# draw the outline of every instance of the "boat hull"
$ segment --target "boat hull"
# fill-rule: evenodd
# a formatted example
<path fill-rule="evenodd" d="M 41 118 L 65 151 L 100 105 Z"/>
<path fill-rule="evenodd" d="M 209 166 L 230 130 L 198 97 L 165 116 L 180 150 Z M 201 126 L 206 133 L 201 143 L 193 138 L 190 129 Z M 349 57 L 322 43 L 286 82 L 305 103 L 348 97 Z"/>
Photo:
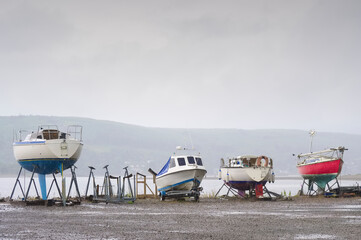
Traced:
<path fill-rule="evenodd" d="M 339 159 L 327 160 L 329 161 L 314 162 L 306 164 L 299 164 L 297 167 L 299 172 L 303 178 L 311 181 L 316 183 L 320 188 L 324 189 L 327 183 L 336 178 L 340 173 L 342 169 L 343 163 L 343 161 L 340 157 Z"/>
<path fill-rule="evenodd" d="M 18 160 L 18 163 L 25 169 L 31 172 L 33 172 L 41 174 L 49 174 L 54 173 L 61 172 L 61 170 L 62 166 L 64 171 L 65 170 L 69 168 L 75 164 L 77 160 L 78 159 L 62 159 L 57 158 L 53 159 L 30 159 Z M 34 168 L 35 166 L 35 170 L 34 172 Z"/>
<path fill-rule="evenodd" d="M 194 168 L 196 169 L 187 169 L 181 170 L 174 172 L 169 172 L 160 176 L 156 176 L 156 184 L 159 192 L 160 191 L 183 190 L 190 190 L 199 187 L 200 184 L 204 177 L 206 173 L 206 169 L 200 169 Z"/>
<path fill-rule="evenodd" d="M 14 143 L 13 148 L 15 158 L 22 167 L 29 171 L 41 174 L 49 174 L 61 171 L 70 168 L 77 161 L 80 156 L 83 144 L 81 142 L 74 140 L 69 140 L 65 141 L 61 139 L 56 139 L 54 140 L 39 141 L 29 142 L 20 142 Z"/>
<path fill-rule="evenodd" d="M 255 167 L 257 168 L 252 167 L 248 168 L 230 167 L 224 167 L 220 169 L 220 177 L 225 183 L 227 185 L 235 189 L 243 191 L 254 189 L 256 185 L 260 184 L 265 185 L 268 181 L 272 181 L 272 169 L 268 167 Z"/>

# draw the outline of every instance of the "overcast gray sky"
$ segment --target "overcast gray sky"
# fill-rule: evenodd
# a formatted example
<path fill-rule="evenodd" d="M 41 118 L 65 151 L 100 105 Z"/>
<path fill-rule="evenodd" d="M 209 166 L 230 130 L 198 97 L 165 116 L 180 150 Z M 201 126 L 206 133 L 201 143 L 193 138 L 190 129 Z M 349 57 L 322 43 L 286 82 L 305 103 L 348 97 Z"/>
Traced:
<path fill-rule="evenodd" d="M 354 133 L 361 134 L 361 78 L 361 1 L 304 1 L 250 1 L 170 1 L 133 1 L 12 1 L 0 1 L 0 115 L 4 116 L 21 114 L 88 117 L 154 127 L 262 129 L 267 128 L 296 129 Z"/>

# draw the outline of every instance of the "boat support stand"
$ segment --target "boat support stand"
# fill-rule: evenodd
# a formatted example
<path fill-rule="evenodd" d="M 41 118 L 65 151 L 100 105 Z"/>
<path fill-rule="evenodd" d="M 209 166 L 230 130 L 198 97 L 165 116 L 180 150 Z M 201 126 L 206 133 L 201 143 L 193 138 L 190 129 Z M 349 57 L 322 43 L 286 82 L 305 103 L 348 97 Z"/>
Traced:
<path fill-rule="evenodd" d="M 37 167 L 38 166 L 34 166 L 30 181 L 29 185 L 27 189 L 26 194 L 24 194 L 23 188 L 21 184 L 19 179 L 23 168 L 21 167 L 19 172 L 13 189 L 10 198 L 10 200 L 13 200 L 13 195 L 15 191 L 17 184 L 19 184 L 19 186 L 23 195 L 23 201 L 27 202 L 28 195 L 32 184 L 34 184 L 35 190 L 36 190 L 37 198 L 40 198 L 40 196 L 34 180 L 34 174 Z"/>
<path fill-rule="evenodd" d="M 76 191 L 78 198 L 79 203 L 81 202 L 81 198 L 76 176 L 75 169 L 78 168 L 74 165 L 69 169 L 71 169 L 72 177 L 70 185 L 68 192 L 67 198 L 67 202 L 69 200 L 70 192 L 72 188 L 73 183 L 74 183 L 76 190 Z M 59 192 L 61 191 L 58 188 Z"/>
<path fill-rule="evenodd" d="M 133 178 L 133 174 L 129 174 L 127 167 L 122 168 L 125 170 L 124 177 L 116 177 L 109 174 L 108 165 L 104 166 L 105 172 L 103 184 L 101 194 L 99 194 L 99 185 L 96 185 L 93 170 L 96 168 L 89 166 L 90 170 L 86 192 L 86 196 L 89 187 L 90 179 L 93 178 L 93 190 L 94 194 L 92 198 L 92 202 L 118 203 L 125 202 L 134 202 L 136 199 L 135 192 L 135 175 Z M 117 183 L 116 184 L 117 191 L 115 195 L 113 192 L 113 187 L 111 183 L 111 179 L 115 179 Z M 132 187 L 131 180 L 132 176 L 134 181 L 133 185 Z M 130 193 L 126 194 L 126 189 L 127 187 Z M 128 187 L 125 186 L 128 185 Z"/>
<path fill-rule="evenodd" d="M 91 166 L 87 166 L 90 168 L 90 171 L 87 184 L 85 195 L 85 199 L 87 198 L 87 194 L 89 189 L 90 180 L 92 177 L 93 181 L 93 197 L 96 198 L 97 198 L 97 189 L 95 181 L 95 179 L 94 175 L 93 170 L 95 170 L 95 168 Z"/>
<path fill-rule="evenodd" d="M 239 195 L 235 190 L 224 183 L 223 184 L 216 194 L 215 197 L 217 197 L 222 188 L 225 187 L 228 189 L 227 194 L 224 196 L 228 196 L 230 192 L 233 193 L 234 196 L 239 196 Z"/>
<path fill-rule="evenodd" d="M 311 180 L 308 179 L 308 183 L 306 179 L 304 179 L 302 184 L 301 186 L 300 195 L 315 196 L 321 194 L 325 194 L 326 192 L 330 192 L 335 185 L 339 188 L 340 188 L 340 184 L 339 183 L 338 178 L 334 178 L 335 182 L 330 186 L 329 182 L 326 184 L 327 188 L 323 189 L 315 182 Z M 307 186 L 307 192 L 305 195 L 303 190 L 304 186 Z"/>

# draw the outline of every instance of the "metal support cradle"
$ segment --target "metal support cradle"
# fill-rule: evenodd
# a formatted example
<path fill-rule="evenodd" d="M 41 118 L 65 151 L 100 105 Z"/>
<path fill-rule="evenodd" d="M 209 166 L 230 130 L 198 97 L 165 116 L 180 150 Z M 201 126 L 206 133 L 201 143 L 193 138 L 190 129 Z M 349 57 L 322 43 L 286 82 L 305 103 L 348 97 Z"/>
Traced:
<path fill-rule="evenodd" d="M 16 189 L 17 185 L 19 185 L 21 192 L 23 196 L 23 201 L 27 202 L 29 195 L 30 190 L 33 184 L 33 186 L 34 186 L 37 198 L 40 199 L 40 196 L 34 179 L 34 175 L 37 167 L 38 166 L 34 165 L 29 184 L 27 188 L 26 193 L 24 193 L 24 189 L 19 179 L 22 171 L 23 170 L 22 166 L 20 169 L 14 186 L 9 200 L 13 200 L 13 196 Z M 75 171 L 76 167 L 77 166 L 72 166 L 71 169 L 72 177 L 67 197 L 68 196 L 67 200 L 69 199 L 70 193 L 73 183 L 74 183 L 79 201 L 80 203 L 81 199 Z M 60 189 L 56 178 L 55 173 L 52 173 L 53 178 L 46 196 L 48 200 L 51 191 L 54 184 L 55 183 L 56 188 L 60 198 L 62 198 L 62 194 Z"/>
<path fill-rule="evenodd" d="M 235 196 L 237 197 L 244 198 L 246 197 L 246 195 L 242 195 L 235 189 L 229 186 L 225 183 L 223 183 L 223 184 L 216 194 L 215 196 L 216 198 L 224 186 L 225 187 L 228 189 L 227 194 L 223 195 L 225 196 L 229 196 L 229 193 L 231 193 Z M 266 186 L 264 184 L 262 187 L 263 194 L 267 194 L 268 195 L 267 199 L 272 199 L 272 197 L 281 198 L 281 195 L 268 190 Z M 249 197 L 252 197 L 257 196 L 254 188 L 253 188 L 249 190 Z M 264 198 L 262 195 L 260 198 Z"/>
<path fill-rule="evenodd" d="M 54 183 L 55 182 L 58 192 L 60 198 L 62 198 L 62 195 L 58 184 L 54 173 L 52 173 L 53 179 L 48 192 L 47 195 L 47 200 L 48 198 L 50 193 L 53 185 Z"/>
<path fill-rule="evenodd" d="M 101 194 L 97 193 L 98 188 L 96 185 L 93 170 L 96 168 L 90 167 L 90 171 L 87 188 L 86 195 L 89 187 L 90 178 L 93 178 L 93 187 L 94 193 L 93 198 L 93 202 L 119 203 L 129 201 L 133 202 L 137 199 L 134 194 L 135 192 L 135 176 L 133 177 L 133 174 L 129 174 L 127 167 L 123 168 L 125 170 L 124 177 L 120 176 L 116 177 L 109 174 L 108 165 L 104 166 L 105 171 L 102 189 L 101 190 Z M 113 187 L 111 180 L 116 180 L 116 194 L 114 194 Z M 131 180 L 132 176 L 134 179 L 133 186 L 132 185 Z M 126 194 L 126 190 L 130 190 L 128 194 Z"/>
<path fill-rule="evenodd" d="M 72 176 L 70 185 L 67 196 L 67 200 L 69 200 L 70 194 L 72 188 L 73 182 L 75 186 L 78 199 L 79 202 L 81 202 L 81 196 L 79 191 L 78 182 L 77 184 L 77 179 L 75 171 L 76 167 L 77 168 L 74 164 L 70 169 L 71 169 L 71 172 Z"/>
<path fill-rule="evenodd" d="M 313 181 L 310 179 L 304 179 L 301 186 L 300 195 L 314 196 L 317 195 L 324 194 L 327 192 L 331 192 L 333 187 L 336 185 L 338 189 L 340 186 L 337 176 L 334 180 L 336 181 L 330 186 L 329 182 L 325 185 L 328 186 L 324 189 L 320 187 L 317 183 L 318 182 Z M 305 184 L 307 187 L 307 193 L 305 194 L 304 195 L 303 191 Z"/>
<path fill-rule="evenodd" d="M 94 175 L 93 170 L 95 170 L 95 168 L 91 166 L 87 166 L 91 169 L 90 170 L 89 176 L 86 189 L 85 194 L 85 198 L 87 198 L 87 194 L 89 189 L 90 180 L 92 177 L 93 181 L 93 197 L 97 198 L 95 197 L 97 197 L 97 193 L 95 179 Z"/>
<path fill-rule="evenodd" d="M 37 196 L 37 198 L 40 198 L 40 196 L 37 189 L 34 179 L 34 174 L 37 167 L 35 164 L 34 166 L 31 177 L 28 188 L 27 189 L 26 194 L 24 194 L 23 187 L 22 187 L 19 179 L 23 168 L 21 167 L 19 172 L 13 189 L 10 198 L 10 200 L 13 200 L 13 195 L 15 191 L 17 184 L 19 184 L 21 191 L 23 195 L 23 200 L 26 201 L 27 201 L 28 195 L 32 184 L 34 184 L 34 186 Z"/>

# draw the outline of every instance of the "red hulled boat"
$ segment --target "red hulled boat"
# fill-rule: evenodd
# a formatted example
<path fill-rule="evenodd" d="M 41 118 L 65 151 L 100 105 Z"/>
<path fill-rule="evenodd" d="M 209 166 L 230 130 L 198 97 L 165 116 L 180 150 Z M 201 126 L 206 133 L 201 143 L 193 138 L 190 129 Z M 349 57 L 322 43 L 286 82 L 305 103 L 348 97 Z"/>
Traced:
<path fill-rule="evenodd" d="M 332 148 L 322 151 L 303 154 L 298 155 L 299 160 L 297 164 L 298 171 L 304 179 L 309 180 L 309 183 L 316 183 L 319 188 L 324 190 L 327 183 L 334 179 L 341 173 L 343 162 L 343 154 L 346 149 L 345 147 L 339 147 L 337 148 Z"/>

